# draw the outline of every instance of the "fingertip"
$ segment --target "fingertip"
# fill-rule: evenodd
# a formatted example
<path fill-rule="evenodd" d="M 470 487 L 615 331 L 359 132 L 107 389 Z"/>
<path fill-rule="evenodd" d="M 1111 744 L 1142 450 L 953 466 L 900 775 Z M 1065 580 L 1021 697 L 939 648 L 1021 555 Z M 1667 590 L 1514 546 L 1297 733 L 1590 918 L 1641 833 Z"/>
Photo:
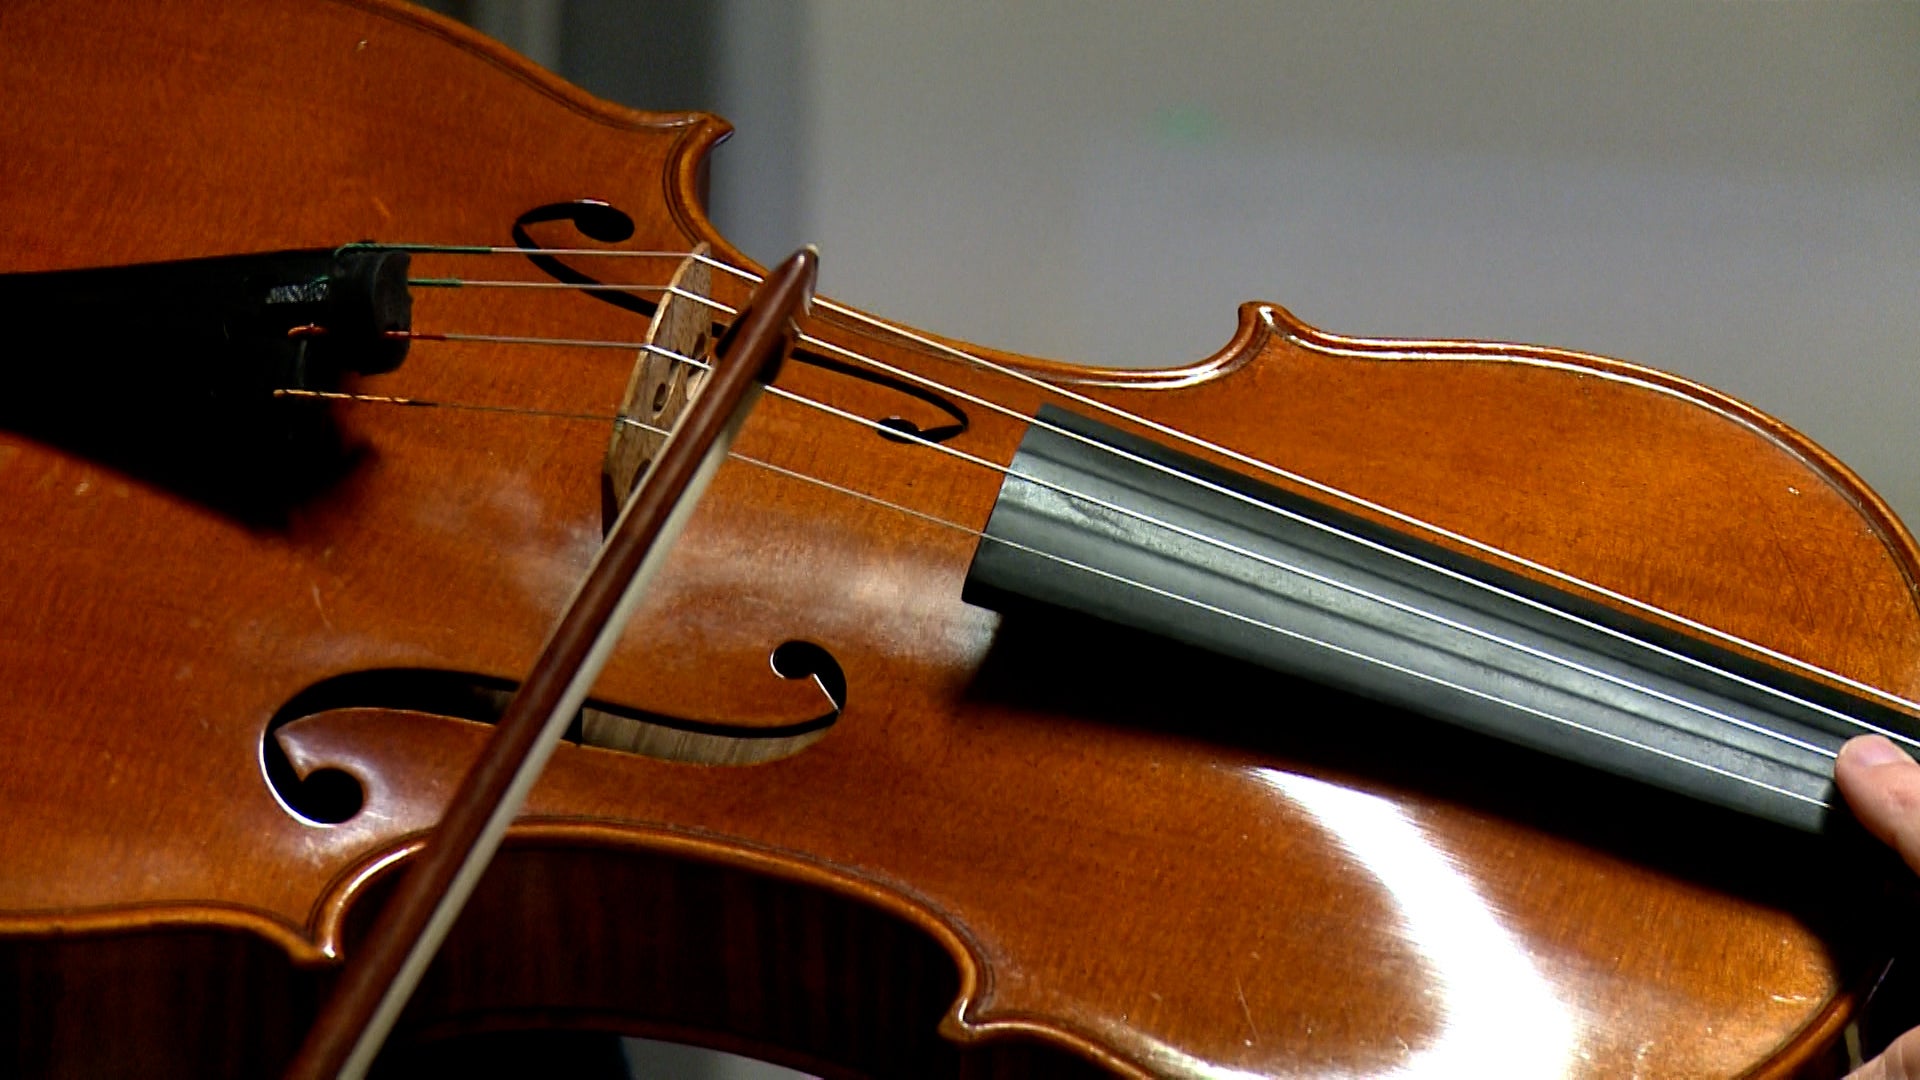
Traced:
<path fill-rule="evenodd" d="M 1859 822 L 1873 835 L 1895 848 L 1908 864 L 1920 872 L 1920 764 L 1893 742 L 1879 735 L 1868 735 L 1848 741 L 1837 756 L 1834 771 L 1835 783 Z"/>
<path fill-rule="evenodd" d="M 1859 1069 L 1849 1074 L 1846 1080 L 1920 1080 L 1920 1028 L 1906 1032 L 1889 1045 L 1883 1053 L 1866 1063 Z"/>
<path fill-rule="evenodd" d="M 1914 759 L 1887 738 L 1876 734 L 1857 736 L 1844 744 L 1838 755 L 1838 761 L 1857 768 L 1874 768 L 1899 764 L 1915 765 Z"/>

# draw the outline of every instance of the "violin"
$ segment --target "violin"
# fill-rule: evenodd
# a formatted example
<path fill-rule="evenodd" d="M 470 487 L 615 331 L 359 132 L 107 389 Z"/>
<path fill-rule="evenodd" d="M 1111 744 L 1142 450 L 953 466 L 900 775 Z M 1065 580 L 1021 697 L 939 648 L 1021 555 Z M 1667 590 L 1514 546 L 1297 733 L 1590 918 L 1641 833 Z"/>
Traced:
<path fill-rule="evenodd" d="M 711 1045 L 830 1075 L 1784 1076 L 1830 1070 L 1887 956 L 1878 891 L 1831 887 L 1848 841 L 1822 765 L 1850 731 L 1913 736 L 1920 688 L 1920 549 L 1893 513 L 1841 463 L 1784 424 L 1724 395 L 1644 367 L 1544 347 L 1343 338 L 1256 303 L 1218 354 L 1175 370 L 1085 370 L 931 336 L 819 298 L 769 388 L 394 1031 L 386 1067 L 450 1042 L 536 1028 L 612 1031 Z M 0 726 L 12 765 L 0 783 L 0 956 L 6 1071 L 30 1075 L 272 1075 L 281 1071 L 591 562 L 618 498 L 700 386 L 697 367 L 761 274 L 704 216 L 700 176 L 723 121 L 609 106 L 444 19 L 377 0 L 114 7 L 98 2 L 8 8 L 4 281 L 17 386 L 0 425 Z"/>

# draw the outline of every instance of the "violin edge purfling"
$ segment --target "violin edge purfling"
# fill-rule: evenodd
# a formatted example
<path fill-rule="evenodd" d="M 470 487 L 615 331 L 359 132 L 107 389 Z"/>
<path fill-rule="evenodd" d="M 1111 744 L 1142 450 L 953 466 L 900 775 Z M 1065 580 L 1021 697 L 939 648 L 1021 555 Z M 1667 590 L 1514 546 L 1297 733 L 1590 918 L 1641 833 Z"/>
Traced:
<path fill-rule="evenodd" d="M 1783 1075 L 1822 1059 L 1881 962 L 1862 918 L 1777 866 L 1803 854 L 1777 834 L 1552 766 L 1349 697 L 1109 633 L 1083 648 L 1059 625 L 992 615 L 958 598 L 976 537 L 767 470 L 730 463 L 595 694 L 633 712 L 736 725 L 816 706 L 767 669 L 771 650 L 796 639 L 830 652 L 846 678 L 845 708 L 824 735 L 793 756 L 736 770 L 562 747 L 494 874 L 401 1028 L 412 1039 L 529 1025 L 594 1026 L 729 1045 L 824 1070 L 1101 1069 L 1136 1075 L 1426 1067 L 1478 1046 L 1480 1004 L 1513 1007 L 1502 1029 L 1564 1034 L 1515 1050 L 1620 1073 L 1641 1046 L 1662 1076 Z M 354 776 L 367 793 L 363 814 L 331 827 L 297 820 L 266 788 L 258 759 L 274 713 L 300 691 L 351 671 L 425 669 L 511 680 L 524 670 L 598 537 L 605 424 L 331 405 L 368 457 L 277 528 L 257 529 L 36 439 L 0 435 L 0 634 L 9 755 L 50 765 L 6 781 L 0 840 L 0 951 L 23 994 L 1 1058 L 18 1073 L 113 1072 L 143 1048 L 187 1073 L 274 1071 L 315 998 L 485 729 L 458 717 L 380 707 L 325 709 L 283 729 L 301 763 Z M 951 361 L 957 347 L 1127 411 L 1903 695 L 1920 689 L 1914 542 L 1863 484 L 1784 425 L 1679 379 L 1547 348 L 1339 339 L 1257 304 L 1213 357 L 1160 373 L 1089 372 L 932 338 L 910 342 L 819 306 L 804 332 L 945 385 L 967 424 L 893 386 L 797 364 L 780 385 L 866 416 L 964 428 L 944 444 L 1008 463 L 1048 392 Z M 369 2 L 172 11 L 31 7 L 10 12 L 6 100 L 37 102 L 6 135 L 19 182 L 0 197 L 21 232 L 1 269 L 28 270 L 339 244 L 343 238 L 503 245 L 529 209 L 597 197 L 633 215 L 636 235 L 612 246 L 683 251 L 710 241 L 722 262 L 745 266 L 699 209 L 697 176 L 724 123 L 608 107 L 435 16 Z M 743 432 L 741 453 L 976 528 L 989 520 L 1000 476 L 770 400 Z M 417 341 L 403 367 L 356 384 L 369 392 L 594 414 L 615 410 L 634 358 Z M 434 289 L 415 295 L 418 326 L 631 340 L 637 319 L 606 304 Z M 533 229 L 543 245 L 598 244 L 551 220 Z M 1233 722 L 1244 699 L 1275 721 L 1262 733 Z M 112 1016 L 137 1037 L 116 1048 L 94 1034 Z M 1422 898 L 1468 914 L 1442 934 Z M 737 303 L 746 284 L 716 272 L 715 299 Z M 1446 942 L 1485 948 L 1464 970 Z"/>

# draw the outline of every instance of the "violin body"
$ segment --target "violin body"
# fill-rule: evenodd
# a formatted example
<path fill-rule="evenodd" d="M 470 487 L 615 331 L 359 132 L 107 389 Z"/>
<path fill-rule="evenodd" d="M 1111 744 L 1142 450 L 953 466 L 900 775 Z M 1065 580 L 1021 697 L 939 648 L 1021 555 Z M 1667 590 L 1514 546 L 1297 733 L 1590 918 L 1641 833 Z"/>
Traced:
<path fill-rule="evenodd" d="M 401 1043 L 532 1027 L 596 1028 L 707 1043 L 834 1075 L 1785 1075 L 1822 1069 L 1888 955 L 1858 890 L 1831 884 L 1834 847 L 1270 673 L 1088 622 L 970 606 L 961 585 L 1001 483 L 996 473 L 770 398 L 747 424 L 735 462 L 722 469 L 592 696 L 610 708 L 745 749 L 739 766 L 564 745 L 400 1026 Z M 526 670 L 602 536 L 601 460 L 632 352 L 419 341 L 399 370 L 360 382 L 366 393 L 566 415 L 333 405 L 354 460 L 335 482 L 262 524 L 41 438 L 0 435 L 0 967 L 0 1070 L 36 1075 L 257 1075 L 283 1068 L 336 965 L 481 745 L 487 725 L 424 703 L 436 677 L 508 685 Z M 597 101 L 448 21 L 370 0 L 244 4 L 11 3 L 1 12 L 7 273 L 383 241 L 506 245 L 530 210 L 594 198 L 632 219 L 632 236 L 598 241 L 559 217 L 526 226 L 542 245 L 684 252 L 699 242 L 747 266 L 702 214 L 704 156 L 728 129 L 711 116 L 641 114 Z M 971 352 L 1897 695 L 1920 695 L 1920 551 L 1892 512 L 1845 467 L 1787 426 L 1725 396 L 1643 367 L 1538 347 L 1342 338 L 1249 303 L 1229 344 L 1198 363 L 1145 372 L 1077 368 L 965 346 Z M 849 317 L 815 309 L 807 333 L 943 383 L 940 394 L 819 364 L 790 364 L 778 385 L 867 418 L 960 428 L 945 444 L 1006 463 L 1047 394 Z M 637 341 L 645 317 L 580 291 L 436 289 L 415 294 L 415 326 L 491 334 Z M 359 807 L 331 825 L 301 817 L 268 773 L 276 752 L 297 775 L 346 774 L 361 790 Z M 769 658 L 792 641 L 830 658 L 831 678 L 782 677 Z M 9 364 L 58 364 L 63 329 Z M 478 275 L 551 280 L 510 256 Z M 714 297 L 737 308 L 745 283 L 716 274 Z M 635 262 L 627 277 L 663 282 L 674 264 Z M 423 252 L 418 275 L 470 270 Z"/>

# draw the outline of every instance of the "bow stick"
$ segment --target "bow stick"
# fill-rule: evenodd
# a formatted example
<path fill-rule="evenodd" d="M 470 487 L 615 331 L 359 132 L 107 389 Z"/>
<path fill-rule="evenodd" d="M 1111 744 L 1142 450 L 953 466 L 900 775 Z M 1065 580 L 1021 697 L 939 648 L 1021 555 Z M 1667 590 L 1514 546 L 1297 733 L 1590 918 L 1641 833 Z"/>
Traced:
<path fill-rule="evenodd" d="M 819 257 L 811 248 L 796 253 L 768 274 L 717 346 L 712 376 L 629 499 L 586 577 L 420 855 L 380 914 L 356 961 L 349 963 L 286 1074 L 289 1080 L 363 1077 L 573 716 L 580 708 L 650 579 L 726 452 L 763 386 L 772 381 L 798 333 L 794 321 L 810 302 Z"/>

